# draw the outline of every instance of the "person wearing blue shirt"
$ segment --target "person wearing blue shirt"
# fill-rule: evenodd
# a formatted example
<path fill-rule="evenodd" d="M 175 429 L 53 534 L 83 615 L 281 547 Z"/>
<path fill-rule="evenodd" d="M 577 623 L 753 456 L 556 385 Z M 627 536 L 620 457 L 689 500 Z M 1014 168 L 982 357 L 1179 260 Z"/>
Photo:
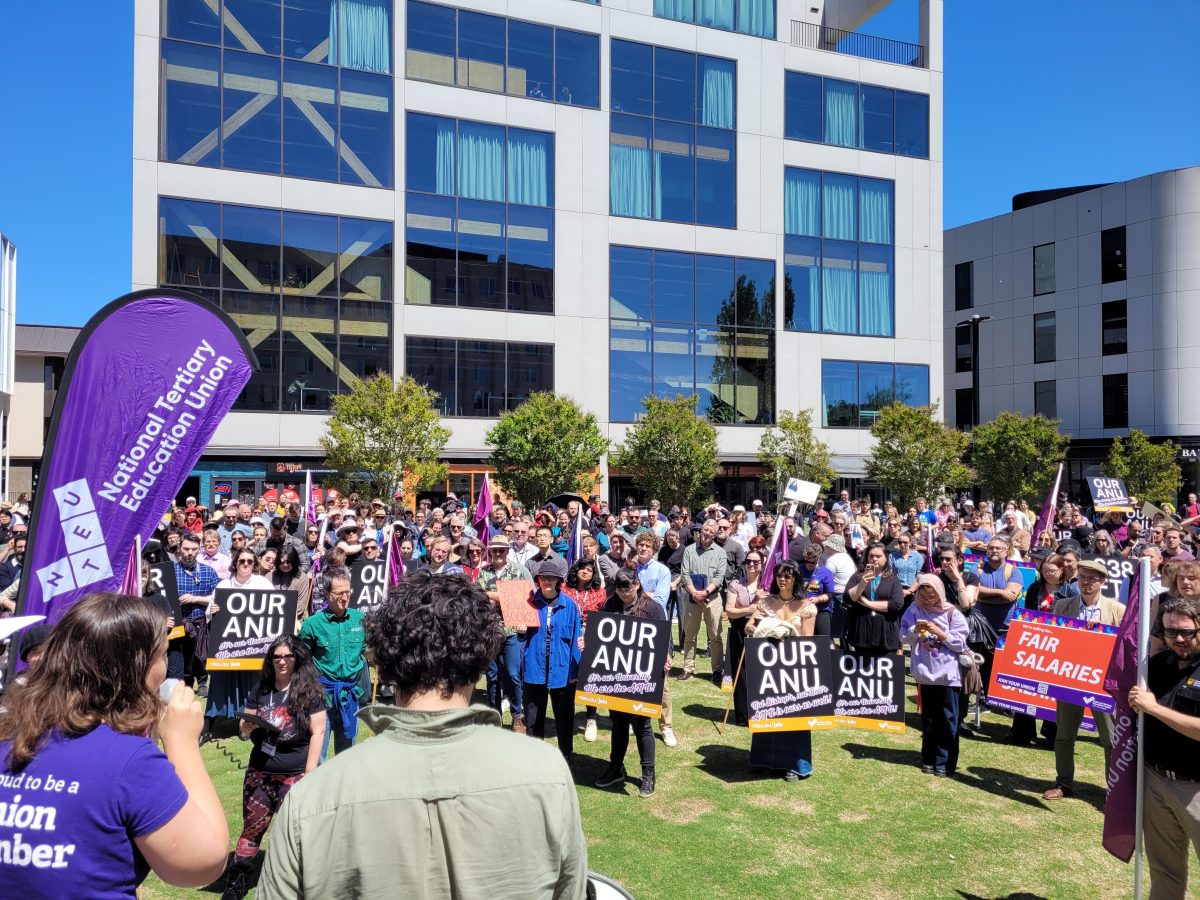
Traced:
<path fill-rule="evenodd" d="M 963 533 L 964 549 L 979 552 L 986 552 L 988 543 L 992 538 L 992 532 L 982 525 L 982 519 L 978 511 L 972 511 L 968 521 L 968 527 L 964 528 Z"/>
<path fill-rule="evenodd" d="M 652 532 L 645 531 L 638 534 L 636 540 L 637 573 L 642 589 L 656 601 L 665 612 L 670 598 L 672 577 L 669 568 L 657 560 L 656 556 L 659 545 L 659 538 Z"/>
<path fill-rule="evenodd" d="M 532 600 L 539 617 L 539 626 L 517 626 L 521 648 L 526 731 L 531 737 L 544 738 L 547 700 L 552 708 L 556 724 L 557 740 L 560 752 L 569 762 L 573 752 L 574 686 L 581 657 L 583 628 L 580 610 L 571 598 L 560 592 L 567 575 L 567 564 L 561 557 L 553 556 L 541 563 L 534 574 L 537 584 Z"/>
<path fill-rule="evenodd" d="M 925 525 L 932 526 L 937 525 L 937 515 L 935 510 L 929 508 L 925 497 L 919 497 L 915 499 L 918 517 Z"/>
<path fill-rule="evenodd" d="M 911 546 L 913 536 L 901 533 L 893 543 L 893 549 L 890 555 L 890 566 L 903 587 L 906 604 L 912 598 L 916 588 L 916 577 L 922 572 L 925 565 L 925 556 L 921 553 L 913 550 Z"/>
<path fill-rule="evenodd" d="M 216 571 L 211 567 L 199 562 L 200 538 L 190 531 L 182 536 L 174 566 L 182 617 L 186 621 L 193 620 L 180 644 L 186 671 L 194 676 L 198 696 L 207 697 L 206 675 L 207 633 L 205 614 L 212 599 L 220 579 Z M 199 643 L 200 655 L 195 654 Z"/>

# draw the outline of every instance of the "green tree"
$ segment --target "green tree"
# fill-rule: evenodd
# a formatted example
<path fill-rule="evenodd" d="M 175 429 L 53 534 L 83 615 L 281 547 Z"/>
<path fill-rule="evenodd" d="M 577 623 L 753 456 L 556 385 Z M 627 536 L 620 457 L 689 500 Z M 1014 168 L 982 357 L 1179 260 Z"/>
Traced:
<path fill-rule="evenodd" d="M 1166 441 L 1161 443 L 1151 442 L 1145 433 L 1133 428 L 1126 439 L 1115 438 L 1111 446 L 1109 456 L 1104 469 L 1106 476 L 1123 479 L 1129 493 L 1141 500 L 1147 500 L 1155 504 L 1174 503 L 1182 484 L 1182 471 L 1177 461 L 1179 448 L 1174 442 Z"/>
<path fill-rule="evenodd" d="M 624 443 L 615 449 L 609 462 L 613 467 L 629 475 L 649 499 L 659 498 L 663 504 L 686 503 L 694 509 L 705 504 L 711 497 L 711 483 L 719 468 L 716 428 L 706 419 L 697 414 L 698 397 L 680 395 L 673 398 L 647 397 L 642 400 L 646 414 L 628 429 Z"/>
<path fill-rule="evenodd" d="M 912 407 L 899 403 L 893 403 L 881 409 L 870 431 L 876 443 L 866 462 L 867 477 L 880 483 L 890 490 L 899 504 L 910 504 L 917 496 L 925 496 L 931 500 L 947 489 L 961 486 L 969 481 L 971 472 L 961 459 L 970 441 L 965 433 L 949 428 L 935 417 L 937 406 Z"/>
<path fill-rule="evenodd" d="M 971 433 L 972 461 L 980 484 L 999 500 L 1024 500 L 1036 505 L 1052 487 L 1059 463 L 1064 457 L 1070 438 L 1059 433 L 1059 420 L 1037 415 L 1027 417 L 1013 412 L 1003 412 L 992 421 L 975 427 Z"/>
<path fill-rule="evenodd" d="M 381 373 L 371 378 L 359 380 L 350 392 L 333 397 L 333 412 L 320 439 L 328 464 L 346 474 L 341 479 L 343 487 L 363 490 L 375 497 L 390 497 L 408 476 L 419 487 L 446 477 L 447 466 L 440 461 L 441 453 L 452 432 L 441 426 L 436 406 L 438 395 L 407 376 L 395 384 L 389 374 Z"/>
<path fill-rule="evenodd" d="M 488 461 L 495 467 L 497 481 L 509 495 L 520 499 L 530 507 L 538 507 L 552 496 L 567 490 L 587 494 L 596 484 L 598 464 L 610 444 L 601 432 L 594 415 L 584 412 L 572 399 L 549 392 L 533 393 L 515 409 L 505 413 L 485 437 L 486 443 L 493 448 Z"/>
<path fill-rule="evenodd" d="M 780 411 L 778 426 L 767 429 L 761 437 L 757 456 L 759 461 L 772 471 L 765 479 L 774 481 L 779 496 L 782 496 L 788 477 L 796 477 L 822 485 L 822 490 L 828 490 L 836 478 L 836 473 L 832 465 L 832 455 L 828 446 L 814 435 L 811 422 L 812 409 L 796 411 Z"/>

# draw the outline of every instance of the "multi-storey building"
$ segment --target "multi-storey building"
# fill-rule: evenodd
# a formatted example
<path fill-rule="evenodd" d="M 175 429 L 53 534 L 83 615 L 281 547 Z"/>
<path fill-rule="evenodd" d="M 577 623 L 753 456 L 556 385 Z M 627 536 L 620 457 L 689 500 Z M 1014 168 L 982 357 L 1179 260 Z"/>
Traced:
<path fill-rule="evenodd" d="M 1200 486 L 1200 408 L 1191 402 L 1190 375 L 1200 342 L 1200 166 L 1152 174 L 1126 182 L 1031 192 L 1013 198 L 1013 212 L 948 230 L 945 236 L 944 304 L 945 389 L 948 421 L 965 428 L 1007 410 L 1061 419 L 1063 432 L 1071 434 L 1067 473 L 1072 493 L 1087 497 L 1086 475 L 1097 474 L 1113 439 L 1133 429 L 1179 442 L 1186 492 Z"/>
<path fill-rule="evenodd" d="M 550 389 L 577 399 L 619 441 L 647 394 L 694 394 L 718 428 L 724 468 L 716 492 L 730 502 L 762 492 L 754 459 L 762 431 L 784 410 L 810 408 L 844 478 L 860 478 L 875 410 L 894 397 L 915 404 L 940 401 L 941 305 L 942 0 L 921 0 L 916 44 L 870 37 L 859 27 L 885 3 L 862 0 L 459 0 L 136 0 L 133 287 L 169 285 L 199 292 L 227 310 L 255 347 L 262 367 L 218 431 L 197 473 L 202 495 L 259 490 L 283 467 L 319 456 L 317 440 L 332 396 L 375 372 L 408 373 L 439 391 L 453 468 L 449 488 L 473 493 L 491 424 L 533 391 Z M 611 493 L 627 491 L 618 474 L 603 470 Z"/>

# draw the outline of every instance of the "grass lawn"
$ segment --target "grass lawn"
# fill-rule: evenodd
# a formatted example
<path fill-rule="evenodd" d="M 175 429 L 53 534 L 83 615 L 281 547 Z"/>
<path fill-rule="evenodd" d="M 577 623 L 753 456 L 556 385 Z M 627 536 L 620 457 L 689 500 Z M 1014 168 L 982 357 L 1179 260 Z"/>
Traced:
<path fill-rule="evenodd" d="M 814 735 L 814 776 L 792 785 L 747 769 L 750 734 L 744 729 L 717 730 L 727 699 L 707 678 L 672 684 L 678 746 L 670 750 L 657 743 L 657 793 L 649 800 L 640 799 L 632 776 L 622 792 L 590 787 L 608 762 L 609 734 L 604 716 L 596 743 L 582 741 L 582 708 L 576 718 L 577 779 L 591 869 L 619 880 L 638 898 L 818 897 L 1047 898 L 1129 897 L 1133 871 L 1102 850 L 1102 751 L 1094 736 L 1082 737 L 1077 746 L 1077 781 L 1081 788 L 1075 798 L 1049 803 L 1040 798 L 1054 778 L 1053 752 L 1043 748 L 1017 748 L 1005 742 L 1011 720 L 995 713 L 984 715 L 981 733 L 963 742 L 957 779 L 924 776 L 919 769 L 919 720 L 915 713 L 915 689 L 909 684 L 908 731 L 900 736 L 839 728 Z M 227 811 L 234 840 L 239 832 L 242 770 L 250 744 L 229 738 L 206 745 L 202 752 Z M 206 895 L 166 887 L 152 875 L 142 889 L 146 899 Z M 641 773 L 632 741 L 626 763 L 630 774 Z M 1192 890 L 1200 896 L 1200 877 L 1193 859 Z M 708 671 L 708 660 L 699 660 L 698 670 Z"/>

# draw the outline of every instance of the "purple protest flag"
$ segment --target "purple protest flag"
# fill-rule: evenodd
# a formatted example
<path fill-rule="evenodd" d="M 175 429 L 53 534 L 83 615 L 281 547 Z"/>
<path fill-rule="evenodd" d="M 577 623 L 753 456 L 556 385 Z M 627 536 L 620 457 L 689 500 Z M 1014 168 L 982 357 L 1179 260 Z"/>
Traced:
<path fill-rule="evenodd" d="M 1128 693 L 1139 682 L 1139 666 L 1142 650 L 1139 624 L 1143 602 L 1149 599 L 1141 597 L 1142 572 L 1139 564 L 1130 587 L 1127 606 L 1118 632 L 1104 681 L 1104 689 L 1116 701 L 1113 716 L 1113 744 L 1110 754 L 1102 844 L 1107 851 L 1127 864 L 1134 854 L 1138 828 L 1137 804 L 1139 767 L 1138 750 L 1138 716 L 1129 705 Z"/>
<path fill-rule="evenodd" d="M 923 569 L 924 572 L 930 574 L 937 574 L 938 568 L 934 561 L 934 542 L 933 535 L 934 527 L 927 524 L 925 528 L 926 540 L 926 546 L 925 563 Z"/>
<path fill-rule="evenodd" d="M 138 597 L 142 595 L 141 585 L 140 538 L 131 546 L 120 591 L 123 595 Z"/>
<path fill-rule="evenodd" d="M 1042 509 L 1034 526 L 1031 539 L 1031 546 L 1035 547 L 1039 546 L 1039 540 L 1043 532 L 1048 528 L 1052 528 L 1057 514 L 1056 503 L 1063 471 L 1063 463 L 1060 462 L 1054 485 L 1044 502 Z"/>
<path fill-rule="evenodd" d="M 582 544 L 583 532 L 582 524 L 583 518 L 583 509 L 581 508 L 579 512 L 574 518 L 572 525 L 572 531 L 568 543 L 566 560 L 570 567 L 583 556 L 583 548 Z"/>
<path fill-rule="evenodd" d="M 313 501 L 313 494 L 311 469 L 306 469 L 306 475 L 304 493 L 304 498 L 307 524 L 316 524 L 316 518 L 315 505 Z"/>
<path fill-rule="evenodd" d="M 167 290 L 146 290 L 127 295 L 102 308 L 81 331 L 68 358 L 45 445 L 39 489 L 35 497 L 25 566 L 31 577 L 21 578 L 18 614 L 45 615 L 53 625 L 72 604 L 90 592 L 119 589 L 130 561 L 125 549 L 149 538 L 258 363 L 241 329 L 219 308 L 193 294 Z"/>
<path fill-rule="evenodd" d="M 774 534 L 763 567 L 759 583 L 765 590 L 770 590 L 775 567 L 778 563 L 787 558 L 788 550 L 786 519 L 794 515 L 798 505 L 792 504 L 788 516 L 781 515 L 777 517 Z"/>
<path fill-rule="evenodd" d="M 400 523 L 397 521 L 393 526 L 392 534 L 388 543 L 388 550 L 386 568 L 386 584 L 388 589 L 394 587 L 405 574 L 405 566 L 400 546 L 402 542 Z"/>
<path fill-rule="evenodd" d="M 474 524 L 480 541 L 486 550 L 489 542 L 490 532 L 488 519 L 493 507 L 493 502 L 488 475 L 485 471 L 475 509 Z"/>

